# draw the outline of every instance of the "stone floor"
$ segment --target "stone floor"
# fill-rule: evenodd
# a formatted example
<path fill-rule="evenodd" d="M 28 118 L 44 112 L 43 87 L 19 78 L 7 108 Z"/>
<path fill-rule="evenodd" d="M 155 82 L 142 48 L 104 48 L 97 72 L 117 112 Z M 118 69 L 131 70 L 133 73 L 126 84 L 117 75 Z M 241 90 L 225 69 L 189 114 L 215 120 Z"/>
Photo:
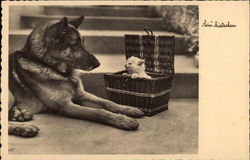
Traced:
<path fill-rule="evenodd" d="M 67 118 L 55 115 L 45 114 L 36 115 L 34 120 L 26 123 L 36 125 L 40 127 L 40 132 L 36 138 L 21 138 L 13 136 L 9 136 L 9 150 L 10 154 L 194 154 L 198 153 L 198 99 L 174 99 L 169 102 L 169 110 L 158 114 L 152 117 L 145 117 L 141 119 L 138 119 L 140 126 L 137 131 L 126 131 L 103 125 L 92 122 Z"/>

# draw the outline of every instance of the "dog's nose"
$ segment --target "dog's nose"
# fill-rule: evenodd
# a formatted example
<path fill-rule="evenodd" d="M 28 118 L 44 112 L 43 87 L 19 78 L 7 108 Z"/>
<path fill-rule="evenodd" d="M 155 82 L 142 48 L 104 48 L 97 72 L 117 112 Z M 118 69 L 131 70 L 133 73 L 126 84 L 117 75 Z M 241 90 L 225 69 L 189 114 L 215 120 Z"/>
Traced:
<path fill-rule="evenodd" d="M 100 62 L 99 61 L 96 57 L 92 55 L 93 56 L 90 56 L 91 67 L 92 66 L 94 68 L 96 68 L 100 66 Z"/>
<path fill-rule="evenodd" d="M 100 62 L 96 59 L 96 61 L 94 63 L 94 68 L 96 68 L 100 66 Z"/>

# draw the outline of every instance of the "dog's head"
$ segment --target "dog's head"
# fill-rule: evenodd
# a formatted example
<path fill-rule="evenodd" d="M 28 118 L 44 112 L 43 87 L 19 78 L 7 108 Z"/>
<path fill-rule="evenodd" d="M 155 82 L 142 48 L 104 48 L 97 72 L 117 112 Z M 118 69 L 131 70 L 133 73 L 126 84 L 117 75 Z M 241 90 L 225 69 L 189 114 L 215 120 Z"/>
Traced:
<path fill-rule="evenodd" d="M 81 36 L 77 29 L 83 21 L 84 17 L 83 16 L 69 21 L 65 16 L 61 21 L 57 22 L 48 23 L 39 27 L 34 29 L 27 40 L 25 47 L 27 54 L 29 54 L 33 57 L 39 60 L 48 65 L 52 66 L 60 72 L 65 74 L 70 72 L 74 69 L 80 69 L 88 71 L 92 70 L 100 65 L 99 61 L 91 54 L 85 49 L 84 44 L 84 40 Z"/>

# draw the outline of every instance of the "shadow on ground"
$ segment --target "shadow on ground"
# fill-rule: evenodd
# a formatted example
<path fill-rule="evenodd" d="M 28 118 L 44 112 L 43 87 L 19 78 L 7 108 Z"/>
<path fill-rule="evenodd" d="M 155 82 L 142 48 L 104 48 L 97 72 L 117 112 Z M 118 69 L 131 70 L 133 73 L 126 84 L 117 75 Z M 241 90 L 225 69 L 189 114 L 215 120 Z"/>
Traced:
<path fill-rule="evenodd" d="M 44 114 L 35 115 L 35 120 L 25 123 L 39 126 L 40 132 L 36 138 L 21 138 L 13 136 L 9 136 L 9 153 L 12 154 L 194 154 L 198 153 L 198 103 L 197 99 L 176 99 L 169 102 L 169 110 L 158 114 L 152 117 L 145 117 L 138 120 L 140 124 L 139 130 L 135 131 L 126 131 L 103 125 L 92 122 L 67 118 L 55 115 Z"/>

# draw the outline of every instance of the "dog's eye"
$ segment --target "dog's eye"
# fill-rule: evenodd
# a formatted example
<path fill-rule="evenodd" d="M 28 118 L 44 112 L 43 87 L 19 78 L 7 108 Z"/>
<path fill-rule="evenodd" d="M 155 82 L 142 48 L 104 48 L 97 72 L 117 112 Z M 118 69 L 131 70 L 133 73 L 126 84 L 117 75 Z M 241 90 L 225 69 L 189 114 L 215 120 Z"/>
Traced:
<path fill-rule="evenodd" d="M 71 45 L 71 47 L 75 47 L 79 45 L 78 44 L 77 42 L 73 42 Z"/>
<path fill-rule="evenodd" d="M 127 63 L 130 65 L 131 65 L 131 63 Z"/>
<path fill-rule="evenodd" d="M 61 35 L 63 36 L 67 34 L 67 31 L 62 31 Z"/>

